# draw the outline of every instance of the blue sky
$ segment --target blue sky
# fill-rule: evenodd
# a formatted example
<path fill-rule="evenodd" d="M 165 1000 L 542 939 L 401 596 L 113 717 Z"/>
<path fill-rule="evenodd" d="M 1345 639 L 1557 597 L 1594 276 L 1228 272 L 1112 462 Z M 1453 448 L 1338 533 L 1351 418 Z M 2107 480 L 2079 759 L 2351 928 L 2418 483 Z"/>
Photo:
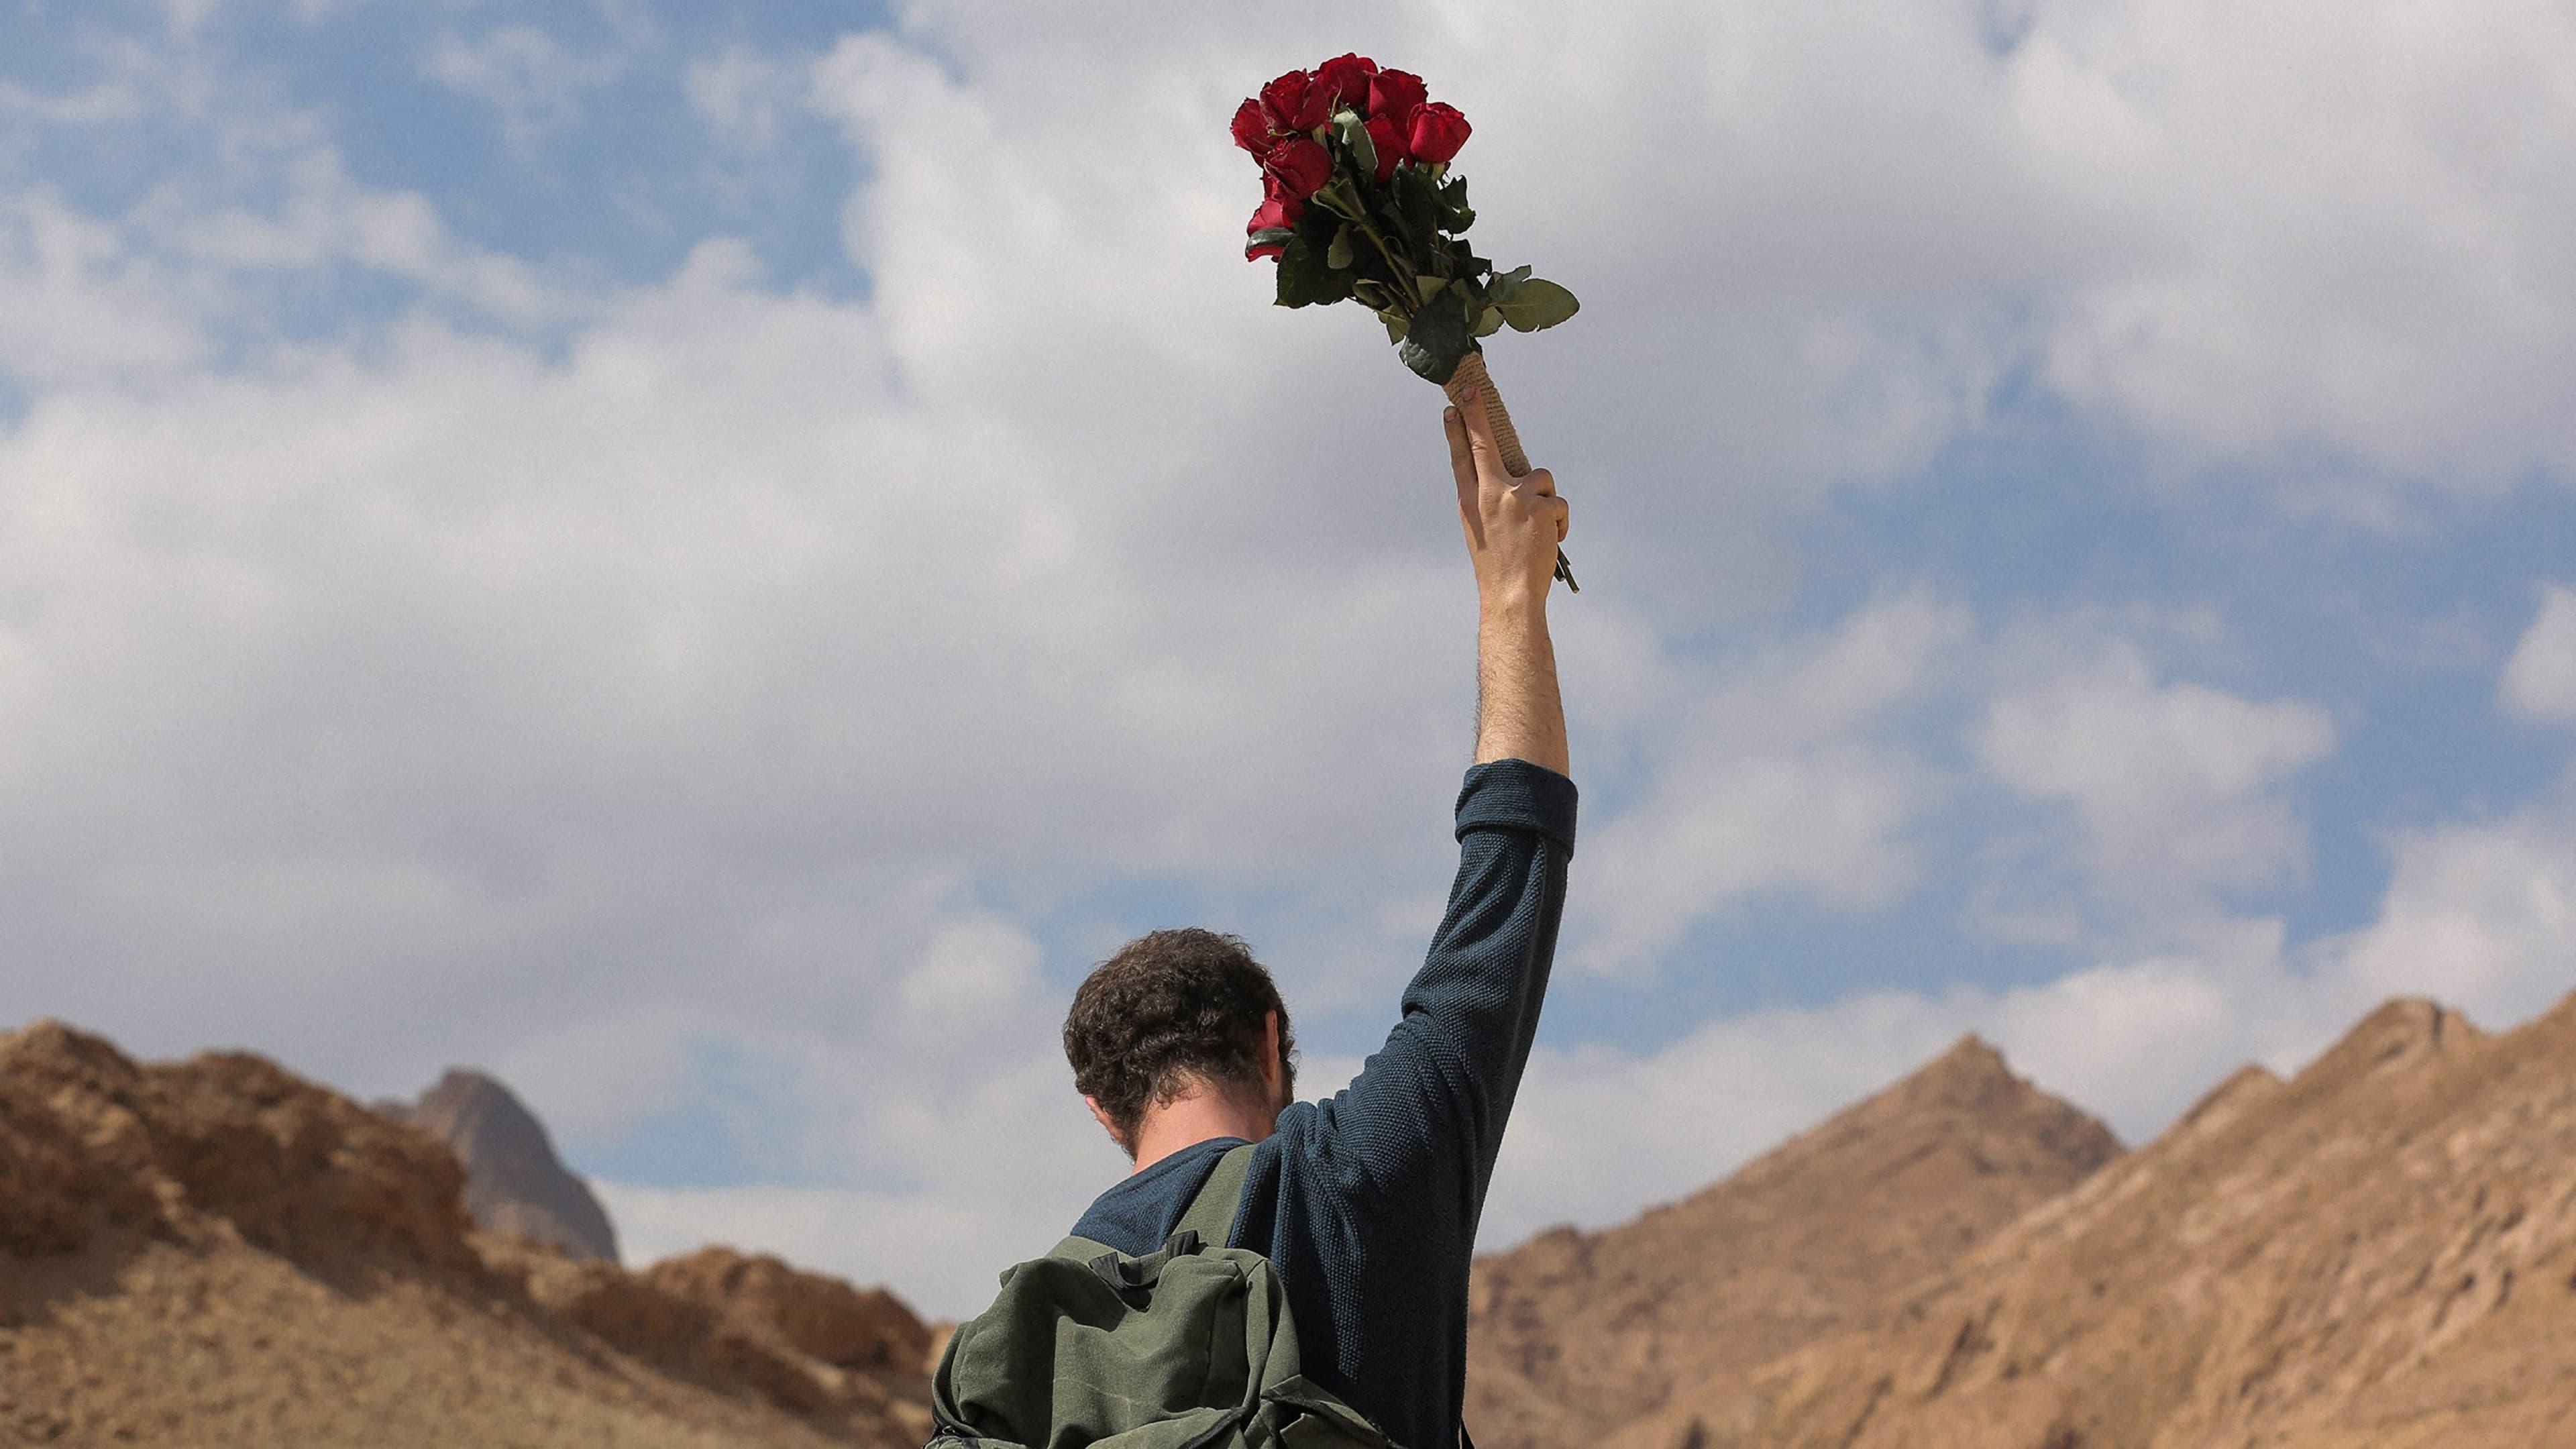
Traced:
<path fill-rule="evenodd" d="M 1573 499 L 1582 595 L 1555 608 L 1585 814 L 1563 961 L 1485 1231 L 1496 1246 L 1552 1221 L 1610 1222 L 1704 1181 L 1973 1030 L 2136 1142 L 2242 1060 L 2290 1071 L 2386 994 L 2433 994 L 2504 1027 L 2572 984 L 2576 544 L 2576 279 L 2563 13 L 2508 3 L 2418 26 L 2392 4 L 1912 0 L 1859 17 L 1740 4 L 1639 9 L 1616 25 L 1571 4 L 1321 6 L 1277 26 L 1146 0 L 1059 15 L 1000 7 L 224 0 L 0 5 L 0 979 L 23 1016 L 62 1015 L 154 1055 L 243 1044 L 365 1095 L 415 1091 L 451 1061 L 493 1067 L 528 1093 L 644 1255 L 727 1237 L 971 1309 L 997 1243 L 1043 1240 L 1121 1167 L 1072 1099 L 1051 1035 L 1071 983 L 1129 934 L 1187 920 L 1245 932 L 1284 978 L 1320 1091 L 1370 1048 L 1438 910 L 1471 705 L 1472 605 L 1441 483 L 1436 404 L 1357 316 L 1280 313 L 1232 240 L 1258 192 L 1223 120 L 1270 73 L 1353 47 L 1420 71 L 1470 115 L 1480 240 L 1584 298 L 1568 327 L 1492 349 L 1526 439 Z"/>

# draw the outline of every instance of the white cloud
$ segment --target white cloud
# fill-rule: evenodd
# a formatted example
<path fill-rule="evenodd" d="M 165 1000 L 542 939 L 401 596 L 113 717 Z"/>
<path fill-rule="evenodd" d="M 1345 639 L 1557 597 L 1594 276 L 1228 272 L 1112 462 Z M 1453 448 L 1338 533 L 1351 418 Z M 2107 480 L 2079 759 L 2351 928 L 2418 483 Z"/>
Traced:
<path fill-rule="evenodd" d="M 268 210 L 226 205 L 205 207 L 174 191 L 166 191 L 139 210 L 134 219 L 135 245 L 182 257 L 227 282 L 310 273 L 341 262 L 418 285 L 431 299 L 461 302 L 505 324 L 525 327 L 567 319 L 590 309 L 588 297 L 542 278 L 536 269 L 518 260 L 467 245 L 453 236 L 424 196 L 363 187 L 349 177 L 339 153 L 327 146 L 311 145 L 288 150 L 276 160 L 281 201 Z"/>
<path fill-rule="evenodd" d="M 2250 922 L 2210 934 L 2195 952 L 2108 962 L 2042 984 L 2002 991 L 1957 986 L 1937 993 L 1868 991 L 1817 1006 L 1772 1008 L 1711 1019 L 1662 1049 L 1640 1055 L 1601 1045 L 1541 1048 L 1534 1057 L 1510 1125 L 1481 1239 L 1498 1248 L 1555 1221 L 1598 1227 L 1696 1190 L 1838 1109 L 1880 1089 L 1973 1030 L 1997 1045 L 2018 1072 L 2104 1118 L 2128 1142 L 2149 1137 L 2232 1068 L 2253 1057 L 2291 1064 L 2320 1047 L 2340 1021 L 2306 1016 L 2287 1024 L 2265 1010 L 2306 990 L 2282 966 L 2278 923 Z"/>
<path fill-rule="evenodd" d="M 138 88 L 125 82 L 102 82 L 66 92 L 51 93 L 30 89 L 10 81 L 0 81 L 0 119 L 21 117 L 56 126 L 96 126 L 130 122 L 139 119 L 147 109 Z"/>
<path fill-rule="evenodd" d="M 2294 987 L 2282 969 L 2282 925 L 2273 920 L 2247 920 L 2206 928 L 2192 948 L 2097 965 L 2044 983 L 2003 993 L 1978 1013 L 1986 1031 L 2007 1051 L 2016 1069 L 2103 1116 L 2130 1142 L 2143 1141 L 2248 1059 L 2300 1058 L 2323 1042 L 2314 1033 L 2346 1024 L 2301 1013 L 2287 1021 L 2265 1009 Z"/>
<path fill-rule="evenodd" d="M 2521 1019 L 2576 988 L 2576 816 L 2569 783 L 2563 780 L 2552 796 L 2495 821 L 2447 825 L 2400 833 L 2391 842 L 2395 868 L 2378 916 L 2368 928 L 2332 945 L 2329 958 L 2335 971 L 2351 982 L 2351 995 L 2365 999 L 2404 992 L 2431 993 L 2491 1025 Z"/>
<path fill-rule="evenodd" d="M 202 28 L 218 7 L 219 0 L 162 0 L 162 9 L 171 30 L 182 35 L 190 34 Z"/>
<path fill-rule="evenodd" d="M 1637 1055 L 1599 1044 L 1566 1048 L 1543 1045 L 1534 1053 L 1510 1123 L 1480 1233 L 1481 1246 L 1498 1249 L 1559 1220 L 1597 1226 L 1631 1217 L 1644 1206 L 1692 1192 L 1831 1111 L 1886 1084 L 1894 1071 L 1929 1058 L 1966 1028 L 1971 1013 L 1902 993 L 1863 994 L 1823 1010 L 1776 1009 L 1711 1020 L 1658 1052 Z"/>
<path fill-rule="evenodd" d="M 2065 300 L 2049 341 L 2049 377 L 2060 386 L 2163 435 L 2238 454 L 2317 445 L 2381 468 L 2484 489 L 2502 488 L 2536 465 L 2565 473 L 2576 452 L 2561 399 L 2576 376 L 2576 349 L 2565 326 L 2576 296 L 2544 239 L 2576 222 L 2576 188 L 2557 140 L 2573 105 L 2562 60 L 2576 36 L 2564 9 L 2536 0 L 2444 13 L 2438 24 L 2402 0 L 2281 7 L 2258 17 L 2200 0 L 2046 6 L 2011 65 L 2011 106 L 2035 179 L 2123 239 Z"/>
<path fill-rule="evenodd" d="M 2371 924 L 2291 950 L 2276 919 L 2204 920 L 2181 947 L 2115 958 L 2038 984 L 2010 989 L 1864 993 L 1814 1007 L 1770 1009 L 1709 1020 L 1657 1052 L 1631 1053 L 1600 1045 L 1539 1048 L 1516 1107 L 1483 1230 L 1484 1245 L 1499 1248 L 1557 1220 L 1600 1227 L 1702 1186 L 1841 1106 L 1883 1086 L 1970 1030 L 1996 1043 L 2019 1073 L 2104 1119 L 2128 1143 L 2148 1141 L 2235 1067 L 2251 1061 L 2293 1073 L 2384 999 L 2425 996 L 2464 1011 L 2486 1030 L 2510 1030 L 2576 989 L 2576 773 L 2543 798 L 2500 820 L 2449 824 L 2392 836 L 2394 871 Z"/>
<path fill-rule="evenodd" d="M 2141 649 L 2127 639 L 2093 639 L 2038 649 L 2027 663 L 2007 663 L 2005 681 L 1978 729 L 1974 744 L 1986 770 L 2028 800 L 2062 802 L 2073 810 L 2082 856 L 2096 894 L 2149 913 L 2201 912 L 2211 890 L 2262 887 L 2298 877 L 2306 862 L 2306 836 L 2280 787 L 2291 775 L 2331 753 L 2336 734 L 2324 709 L 2299 700 L 2252 701 L 2194 682 L 2160 683 Z"/>
<path fill-rule="evenodd" d="M 171 306 L 171 278 L 151 261 L 129 255 L 115 227 L 76 210 L 47 189 L 0 193 L 0 369 L 39 384 L 85 383 L 142 371 L 157 371 L 203 360 L 210 350 L 204 337 L 191 325 L 193 308 Z"/>
<path fill-rule="evenodd" d="M 888 1284 L 926 1317 L 956 1319 L 979 1311 L 993 1298 L 996 1274 L 1010 1262 L 1042 1253 L 1071 1223 L 1082 1205 L 995 1192 L 950 1198 L 905 1191 L 878 1192 L 836 1187 L 750 1186 L 731 1188 L 664 1188 L 600 1180 L 592 1183 L 617 1226 L 621 1251 L 629 1265 L 639 1266 L 717 1242 L 779 1255 L 800 1267 L 836 1274 L 862 1284 Z M 1018 1253 L 1005 1244 L 1036 1244 Z"/>
<path fill-rule="evenodd" d="M 630 59 L 621 46 L 593 48 L 565 44 L 543 29 L 527 23 L 499 23 L 471 37 L 459 32 L 444 34 L 423 65 L 427 77 L 458 92 L 487 102 L 496 109 L 513 138 L 523 143 L 578 119 L 589 96 L 617 78 Z"/>
<path fill-rule="evenodd" d="M 484 1064 L 530 1105 L 560 1144 L 616 1142 L 652 1117 L 682 1106 L 691 1090 L 704 1085 L 696 1080 L 691 1056 L 710 1024 L 681 1001 L 665 996 L 640 996 L 608 1003 L 571 1021 L 518 1036 L 504 1055 Z"/>
<path fill-rule="evenodd" d="M 805 97 L 809 82 L 800 69 L 750 50 L 736 48 L 710 59 L 690 63 L 683 86 L 693 109 L 749 150 L 764 150 L 774 141 L 783 107 Z"/>
<path fill-rule="evenodd" d="M 2576 591 L 2553 584 L 2543 590 L 2541 608 L 2507 660 L 2500 684 L 2500 700 L 2509 714 L 2534 722 L 2576 723 Z"/>
<path fill-rule="evenodd" d="M 1583 885 L 1570 908 L 1569 959 L 1579 969 L 1604 972 L 1648 971 L 1693 925 L 1763 895 L 1795 895 L 1848 909 L 1885 905 L 1906 895 L 1919 871 L 1909 830 L 1942 793 L 1941 779 L 1901 738 L 1899 708 L 1946 680 L 1971 633 L 1964 609 L 1912 594 L 1860 609 L 1827 637 L 1797 640 L 1730 670 L 1662 664 L 1662 686 L 1627 700 L 1655 762 L 1645 794 L 1587 833 L 1579 864 Z"/>
<path fill-rule="evenodd" d="M 984 919 L 948 925 L 934 937 L 919 964 L 903 977 L 895 997 L 922 1026 L 954 1032 L 975 1030 L 979 1022 L 990 1020 L 996 1011 L 1030 995 L 1039 985 L 1038 971 L 1043 951 L 1031 937 L 1002 921 Z"/>

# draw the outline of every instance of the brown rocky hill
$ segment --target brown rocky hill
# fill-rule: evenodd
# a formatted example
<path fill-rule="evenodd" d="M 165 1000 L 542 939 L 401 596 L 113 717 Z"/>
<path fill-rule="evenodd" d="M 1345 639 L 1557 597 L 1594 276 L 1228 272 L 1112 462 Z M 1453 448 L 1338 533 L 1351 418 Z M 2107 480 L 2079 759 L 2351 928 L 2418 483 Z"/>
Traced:
<path fill-rule="evenodd" d="M 472 1235 L 458 1162 L 435 1138 L 244 1054 L 207 1054 L 182 1063 L 136 1064 L 99 1039 L 43 1022 L 0 1040 L 0 1442 L 247 1446 L 611 1444 L 629 1446 L 915 1445 L 928 1434 L 921 1325 L 899 1302 L 775 1263 L 712 1250 L 631 1274 L 609 1263 L 573 1261 L 514 1238 Z"/>
<path fill-rule="evenodd" d="M 1646 1449 L 1773 1445 L 1785 1449 L 2154 1449 L 2260 1445 L 2291 1449 L 2554 1449 L 2576 1445 L 2576 998 L 2499 1038 L 2426 1001 L 2388 1004 L 2287 1084 L 2252 1068 L 2229 1080 L 2155 1142 L 2024 1217 L 1916 1289 L 1875 1324 L 1798 1350 L 1762 1370 L 1748 1389 L 1693 1390 L 1607 1442 Z"/>
<path fill-rule="evenodd" d="M 1992 1047 L 1971 1036 L 1903 1081 L 1802 1134 L 1701 1193 L 1599 1234 L 1560 1229 L 1476 1264 L 1471 1295 L 1468 1422 L 1484 1449 L 1576 1449 L 1678 1398 L 1724 1401 L 1780 1353 L 1865 1323 L 1907 1286 L 1944 1267 L 2034 1206 L 2060 1195 L 2121 1152 L 2101 1123 L 2015 1077 Z"/>
<path fill-rule="evenodd" d="M 465 1206 L 481 1230 L 546 1245 L 576 1260 L 615 1262 L 619 1255 L 610 1219 L 588 1185 L 562 1165 L 542 1124 L 501 1082 L 481 1072 L 452 1068 L 414 1104 L 390 1110 L 448 1144 L 465 1170 Z"/>

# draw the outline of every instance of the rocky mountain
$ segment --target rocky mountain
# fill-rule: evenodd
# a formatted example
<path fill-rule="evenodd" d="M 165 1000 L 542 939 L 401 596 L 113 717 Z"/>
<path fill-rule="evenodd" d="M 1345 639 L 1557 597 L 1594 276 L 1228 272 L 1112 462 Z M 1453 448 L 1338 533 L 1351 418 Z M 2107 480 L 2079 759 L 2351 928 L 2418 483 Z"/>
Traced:
<path fill-rule="evenodd" d="M 2576 1445 L 2576 996 L 2536 1021 L 2496 1038 L 2427 1001 L 2386 1005 L 2288 1083 L 2251 1066 L 2223 1083 L 2151 1145 L 2119 1157 L 2096 1126 L 2016 1082 L 1974 1042 L 1695 1197 L 1603 1234 L 1559 1232 L 1479 1264 L 1470 1393 L 1479 1442 L 1537 1449 L 2252 1449 L 2551 1449 Z"/>
<path fill-rule="evenodd" d="M 2499 1038 L 2426 1001 L 2390 1003 L 2286 1084 L 2256 1069 L 2234 1076 L 2154 1143 L 2036 1210 L 1922 1284 L 1867 1330 L 1804 1348 L 1765 1368 L 1748 1392 L 1723 1403 L 1698 1395 L 1615 1441 L 1640 1446 L 1834 1446 L 1838 1449 L 2147 1449 L 2186 1445 L 2335 1449 L 2543 1449 L 2576 1444 L 2576 995 L 2542 1017 Z"/>
<path fill-rule="evenodd" d="M 486 1074 L 452 1068 L 413 1105 L 395 1109 L 404 1119 L 446 1142 L 465 1170 L 465 1205 L 478 1227 L 490 1233 L 524 1238 L 578 1260 L 614 1262 L 619 1258 L 611 1220 L 586 1183 L 562 1165 L 543 1126 L 506 1086 Z"/>
<path fill-rule="evenodd" d="M 777 1263 L 712 1249 L 631 1274 L 609 1262 L 579 1262 L 515 1236 L 473 1233 L 458 1161 L 437 1138 L 244 1054 L 207 1054 L 182 1063 L 134 1063 L 102 1039 L 46 1022 L 0 1038 L 0 1442 L 281 1446 L 611 1443 L 646 1449 L 675 1446 L 917 1445 L 927 1436 L 926 1329 L 898 1301 Z"/>
<path fill-rule="evenodd" d="M 1901 1082 L 1793 1139 L 1711 1188 L 1603 1233 L 1559 1229 L 1477 1264 L 1472 1284 L 1468 1423 L 1484 1449 L 1574 1449 L 1678 1401 L 1723 1403 L 1742 1390 L 1754 1371 L 1786 1351 L 1848 1330 L 1885 1311 L 1897 1294 L 2118 1157 L 2121 1147 L 2101 1123 L 2014 1076 L 1994 1049 L 1972 1036 Z"/>
<path fill-rule="evenodd" d="M 2032 1087 L 1975 1039 L 1696 1195 L 1604 1232 L 1555 1231 L 1477 1265 L 1469 1420 L 1488 1449 L 2545 1449 L 2576 1445 L 2576 996 L 2526 1027 L 2492 1038 L 2429 1002 L 2391 1003 L 2287 1083 L 2251 1067 L 2220 1086 L 2154 1143 L 2125 1156 L 2100 1124 Z M 267 1446 L 612 1443 L 634 1446 L 915 1445 L 926 1435 L 928 1329 L 892 1296 L 718 1248 L 632 1271 L 472 1226 L 459 1161 L 431 1134 L 238 1053 L 138 1064 L 97 1038 L 46 1022 L 0 1039 L 0 1441 Z"/>

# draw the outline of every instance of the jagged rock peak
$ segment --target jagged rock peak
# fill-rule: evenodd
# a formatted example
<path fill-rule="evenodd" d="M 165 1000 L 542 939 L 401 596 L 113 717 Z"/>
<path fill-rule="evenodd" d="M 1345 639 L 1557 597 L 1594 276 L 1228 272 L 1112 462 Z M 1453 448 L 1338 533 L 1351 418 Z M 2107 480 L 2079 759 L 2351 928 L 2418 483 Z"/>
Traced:
<path fill-rule="evenodd" d="M 1864 1124 L 1882 1139 L 1906 1140 L 1927 1131 L 2004 1132 L 2008 1138 L 2042 1145 L 2088 1171 L 2120 1155 L 2118 1139 L 2098 1120 L 2015 1073 L 1998 1048 L 1972 1032 L 1898 1082 L 1849 1108 L 1783 1150 L 1796 1149 L 1802 1141 L 1829 1139 Z"/>
<path fill-rule="evenodd" d="M 2300 1074 L 2299 1081 L 2312 1085 L 2331 1085 L 2387 1071 L 2412 1069 L 2463 1050 L 2474 1050 L 2489 1038 L 2457 1011 L 2426 998 L 2397 998 L 2374 1009 Z"/>
<path fill-rule="evenodd" d="M 2028 1086 L 2012 1070 L 2001 1051 L 1974 1032 L 1962 1036 L 1939 1056 L 1926 1063 L 1900 1085 L 1934 1090 L 1946 1095 L 1982 1096 L 1990 1092 Z"/>
<path fill-rule="evenodd" d="M 2013 1076 L 2002 1052 L 1974 1031 L 1963 1035 L 1927 1067 L 1983 1075 Z"/>
<path fill-rule="evenodd" d="M 2101 1122 L 2017 1076 L 1992 1044 L 1970 1034 L 1901 1080 L 1781 1144 L 1719 1183 L 1597 1234 L 1559 1228 L 1478 1262 L 1470 1294 L 1469 1420 L 1487 1449 L 1560 1449 L 1605 1443 L 1604 1430 L 1677 1397 L 1703 1395 L 1722 1409 L 1755 1365 L 1893 1312 L 1906 1288 L 1946 1268 L 2028 1211 L 2079 1183 L 2122 1151 Z M 1700 1426 L 1701 1443 L 1736 1443 L 1717 1430 L 1730 1408 Z"/>
<path fill-rule="evenodd" d="M 2246 1109 L 2279 1093 L 2286 1085 L 2278 1075 L 2259 1063 L 2249 1063 L 2232 1074 L 2182 1114 L 2172 1130 L 2179 1132 L 2215 1132 L 2237 1119 Z"/>
<path fill-rule="evenodd" d="M 455 1067 L 401 1116 L 447 1143 L 466 1171 L 465 1204 L 479 1227 L 488 1232 L 521 1237 L 551 1247 L 579 1260 L 616 1262 L 618 1255 L 613 1225 L 590 1187 L 562 1164 L 542 1123 L 503 1083 L 483 1072 Z"/>

